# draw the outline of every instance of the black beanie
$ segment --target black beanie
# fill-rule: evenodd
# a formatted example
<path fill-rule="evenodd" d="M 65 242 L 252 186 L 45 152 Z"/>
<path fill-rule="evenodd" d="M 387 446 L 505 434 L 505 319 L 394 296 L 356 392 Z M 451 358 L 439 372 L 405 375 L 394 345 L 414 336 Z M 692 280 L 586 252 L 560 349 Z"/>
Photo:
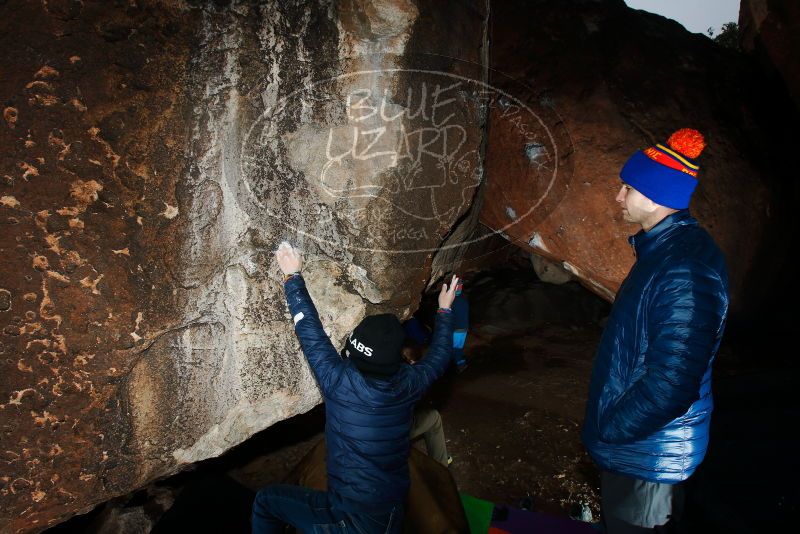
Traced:
<path fill-rule="evenodd" d="M 355 365 L 362 373 L 383 376 L 393 375 L 400 367 L 402 359 L 401 352 L 405 337 L 405 332 L 396 316 L 392 314 L 369 315 L 355 328 L 346 341 L 343 351 L 345 356 L 351 358 Z"/>

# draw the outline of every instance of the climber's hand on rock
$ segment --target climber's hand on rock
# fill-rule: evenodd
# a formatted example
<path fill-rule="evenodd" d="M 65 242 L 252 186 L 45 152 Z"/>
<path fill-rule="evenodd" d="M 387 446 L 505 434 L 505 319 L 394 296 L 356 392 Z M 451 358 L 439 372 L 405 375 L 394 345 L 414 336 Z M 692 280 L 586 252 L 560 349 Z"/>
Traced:
<path fill-rule="evenodd" d="M 438 299 L 439 307 L 442 308 L 451 308 L 453 302 L 455 298 L 455 294 L 459 279 L 456 275 L 453 275 L 450 285 L 443 283 Z"/>
<path fill-rule="evenodd" d="M 284 275 L 300 272 L 302 265 L 302 257 L 299 251 L 286 241 L 283 241 L 279 246 L 276 252 L 276 258 L 280 268 Z"/>

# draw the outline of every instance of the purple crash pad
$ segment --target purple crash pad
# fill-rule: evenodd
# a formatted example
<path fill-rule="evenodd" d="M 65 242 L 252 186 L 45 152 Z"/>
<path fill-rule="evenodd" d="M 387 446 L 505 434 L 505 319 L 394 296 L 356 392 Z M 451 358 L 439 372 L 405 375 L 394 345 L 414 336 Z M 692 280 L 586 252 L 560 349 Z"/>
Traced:
<path fill-rule="evenodd" d="M 510 507 L 503 507 L 508 511 L 508 515 L 501 520 L 493 520 L 490 526 L 512 534 L 599 534 L 597 530 L 588 523 L 542 513 L 515 509 Z"/>

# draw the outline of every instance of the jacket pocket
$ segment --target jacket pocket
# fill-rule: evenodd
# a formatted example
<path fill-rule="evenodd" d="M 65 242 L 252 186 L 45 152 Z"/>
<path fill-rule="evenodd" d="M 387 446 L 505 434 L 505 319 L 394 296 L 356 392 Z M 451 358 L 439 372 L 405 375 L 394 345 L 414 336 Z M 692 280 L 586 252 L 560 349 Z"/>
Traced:
<path fill-rule="evenodd" d="M 348 529 L 346 524 L 344 520 L 338 522 L 329 524 L 317 524 L 313 525 L 313 532 L 316 534 L 345 534 L 353 531 Z"/>

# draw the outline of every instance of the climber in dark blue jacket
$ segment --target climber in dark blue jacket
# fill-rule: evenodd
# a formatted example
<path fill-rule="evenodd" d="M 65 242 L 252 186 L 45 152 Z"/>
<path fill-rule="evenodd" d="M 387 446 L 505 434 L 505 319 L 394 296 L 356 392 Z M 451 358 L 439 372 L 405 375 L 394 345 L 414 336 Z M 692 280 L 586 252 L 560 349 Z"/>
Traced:
<path fill-rule="evenodd" d="M 409 487 L 410 428 L 414 404 L 444 372 L 452 356 L 452 325 L 451 308 L 458 279 L 454 276 L 449 287 L 444 283 L 439 296 L 439 309 L 430 347 L 425 358 L 413 366 L 403 363 L 401 351 L 405 335 L 398 318 L 390 314 L 367 316 L 351 333 L 340 356 L 325 333 L 300 272 L 302 260 L 298 252 L 287 243 L 282 243 L 277 253 L 278 263 L 285 275 L 284 287 L 289 308 L 302 349 L 316 378 L 325 402 L 328 488 L 326 492 L 285 485 L 269 486 L 258 492 L 253 507 L 253 533 L 279 533 L 287 523 L 305 532 L 341 532 L 392 533 L 401 532 L 405 501 Z"/>
<path fill-rule="evenodd" d="M 632 155 L 621 171 L 623 185 L 616 199 L 626 220 L 641 226 L 642 230 L 630 238 L 637 260 L 619 289 L 595 357 L 582 436 L 590 455 L 601 468 L 601 511 L 608 534 L 652 532 L 671 521 L 676 522 L 681 511 L 682 483 L 693 473 L 702 460 L 707 449 L 712 406 L 711 369 L 724 329 L 728 308 L 728 283 L 725 259 L 711 237 L 688 212 L 689 199 L 697 184 L 697 158 L 705 143 L 698 131 L 686 129 L 676 132 L 665 146 L 660 144 Z"/>

